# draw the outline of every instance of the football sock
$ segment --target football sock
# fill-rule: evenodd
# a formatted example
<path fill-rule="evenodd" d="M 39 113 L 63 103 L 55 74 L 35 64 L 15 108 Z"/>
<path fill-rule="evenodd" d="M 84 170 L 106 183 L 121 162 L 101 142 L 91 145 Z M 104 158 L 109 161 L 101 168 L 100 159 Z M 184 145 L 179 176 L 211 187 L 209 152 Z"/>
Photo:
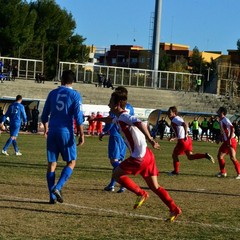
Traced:
<path fill-rule="evenodd" d="M 108 186 L 114 187 L 116 183 L 115 179 L 113 178 L 111 178 L 111 180 Z"/>
<path fill-rule="evenodd" d="M 10 137 L 7 141 L 4 147 L 3 148 L 4 151 L 6 151 L 12 142 L 12 138 Z"/>
<path fill-rule="evenodd" d="M 220 159 L 218 160 L 221 173 L 225 173 L 226 172 L 225 167 L 225 163 L 224 159 Z"/>
<path fill-rule="evenodd" d="M 193 160 L 206 158 L 206 154 L 204 153 L 205 154 L 199 153 L 194 154 L 192 155 L 190 160 Z"/>
<path fill-rule="evenodd" d="M 128 177 L 129 176 L 123 175 L 125 176 L 121 176 L 117 182 L 123 187 L 127 188 L 130 191 L 134 193 L 139 196 L 144 195 L 145 191 L 140 188 L 133 180 Z"/>
<path fill-rule="evenodd" d="M 237 172 L 237 174 L 240 174 L 240 162 L 239 164 L 238 160 L 234 161 L 233 162 L 233 163 Z"/>
<path fill-rule="evenodd" d="M 110 164 L 113 166 L 113 170 L 117 167 L 118 167 L 120 163 L 118 162 L 120 161 L 115 161 Z M 110 182 L 109 186 L 113 186 L 114 187 L 116 183 L 115 179 L 113 178 L 111 178 L 111 182 Z"/>
<path fill-rule="evenodd" d="M 175 173 L 179 173 L 180 164 L 179 160 L 178 162 L 174 162 L 173 164 L 174 166 L 174 171 Z"/>
<path fill-rule="evenodd" d="M 163 202 L 167 205 L 170 210 L 170 211 L 174 211 L 176 208 L 177 207 L 173 200 L 170 196 L 169 194 L 164 188 L 160 187 L 155 191 L 155 192 Z"/>
<path fill-rule="evenodd" d="M 19 151 L 16 140 L 14 140 L 16 139 L 12 140 L 12 144 L 16 153 L 17 152 Z"/>
<path fill-rule="evenodd" d="M 58 181 L 57 185 L 56 186 L 55 185 L 56 189 L 61 190 L 64 185 L 68 179 L 69 179 L 72 174 L 73 170 L 70 167 L 66 166 L 62 171 L 60 178 Z"/>
<path fill-rule="evenodd" d="M 55 199 L 56 198 L 54 194 L 52 194 L 51 190 L 53 189 L 55 182 L 55 172 L 47 172 L 46 176 L 47 180 L 48 188 L 50 196 L 51 199 Z"/>

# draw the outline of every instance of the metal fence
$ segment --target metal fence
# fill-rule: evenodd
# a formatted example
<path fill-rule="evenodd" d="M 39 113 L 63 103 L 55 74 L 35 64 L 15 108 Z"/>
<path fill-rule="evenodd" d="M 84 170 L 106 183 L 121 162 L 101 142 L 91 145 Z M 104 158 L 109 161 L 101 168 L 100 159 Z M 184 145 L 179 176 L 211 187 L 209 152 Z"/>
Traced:
<path fill-rule="evenodd" d="M 2 61 L 3 65 L 3 69 L 0 70 L 5 74 L 5 75 L 10 77 L 10 73 L 11 75 L 9 66 L 11 66 L 12 69 L 15 68 L 17 72 L 17 78 L 26 79 L 35 79 L 37 73 L 41 73 L 42 75 L 44 68 L 44 62 L 40 60 L 30 59 L 17 58 L 5 57 L 0 56 L 0 61 Z"/>
<path fill-rule="evenodd" d="M 111 79 L 113 85 L 119 85 L 139 87 L 155 88 L 172 90 L 187 91 L 196 91 L 196 80 L 203 76 L 200 74 L 195 74 L 175 72 L 163 71 L 157 71 L 143 69 L 125 68 L 109 66 L 94 65 L 90 64 L 85 64 L 69 62 L 60 62 L 58 72 L 58 80 L 62 74 L 63 70 L 71 69 L 76 73 L 76 82 L 93 83 L 98 84 L 98 76 L 100 72 L 107 79 Z"/>

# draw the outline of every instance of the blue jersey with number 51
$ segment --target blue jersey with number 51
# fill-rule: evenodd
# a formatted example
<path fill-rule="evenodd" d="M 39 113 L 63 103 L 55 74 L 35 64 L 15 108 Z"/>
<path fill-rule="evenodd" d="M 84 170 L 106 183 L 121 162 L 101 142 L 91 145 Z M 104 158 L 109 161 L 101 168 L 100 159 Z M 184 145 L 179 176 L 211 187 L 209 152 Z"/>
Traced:
<path fill-rule="evenodd" d="M 49 122 L 48 126 L 50 131 L 59 131 L 63 132 L 68 131 L 73 131 L 73 120 L 75 119 L 77 125 L 81 125 L 84 121 L 83 113 L 82 108 L 82 99 L 80 94 L 75 90 L 70 87 L 60 86 L 59 88 L 52 90 L 49 94 L 45 103 L 41 118 L 43 123 Z"/>

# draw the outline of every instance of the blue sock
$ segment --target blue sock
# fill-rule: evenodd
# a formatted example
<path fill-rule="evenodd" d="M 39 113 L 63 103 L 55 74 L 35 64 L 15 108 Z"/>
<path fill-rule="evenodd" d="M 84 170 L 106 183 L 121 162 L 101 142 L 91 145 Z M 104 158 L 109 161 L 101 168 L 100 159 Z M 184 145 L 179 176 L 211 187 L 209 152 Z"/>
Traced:
<path fill-rule="evenodd" d="M 47 172 L 46 176 L 47 180 L 48 188 L 50 196 L 50 199 L 54 199 L 56 198 L 54 194 L 53 195 L 51 191 L 54 186 L 55 182 L 55 172 Z"/>
<path fill-rule="evenodd" d="M 56 189 L 61 190 L 64 185 L 70 177 L 71 176 L 73 171 L 70 167 L 66 166 L 62 171 L 60 178 L 58 181 L 57 185 L 56 186 L 55 185 Z"/>
<path fill-rule="evenodd" d="M 108 186 L 114 187 L 116 183 L 116 182 L 114 178 L 111 178 L 111 180 Z M 113 168 L 113 171 L 120 163 L 118 161 L 114 161 L 112 164 Z"/>
<path fill-rule="evenodd" d="M 12 138 L 10 137 L 7 141 L 4 147 L 3 148 L 4 151 L 6 151 L 12 142 Z"/>
<path fill-rule="evenodd" d="M 111 178 L 111 180 L 108 186 L 111 187 L 115 187 L 116 182 L 114 178 Z"/>
<path fill-rule="evenodd" d="M 14 140 L 16 139 L 12 140 L 12 142 L 15 152 L 18 152 L 19 151 L 16 140 Z"/>

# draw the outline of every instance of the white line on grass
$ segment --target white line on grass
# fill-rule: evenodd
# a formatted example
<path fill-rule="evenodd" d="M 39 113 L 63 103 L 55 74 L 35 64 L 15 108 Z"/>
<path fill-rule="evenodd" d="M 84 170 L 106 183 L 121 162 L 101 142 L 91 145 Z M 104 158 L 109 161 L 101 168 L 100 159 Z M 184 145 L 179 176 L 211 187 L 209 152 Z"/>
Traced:
<path fill-rule="evenodd" d="M 74 204 L 66 203 L 62 203 L 62 205 L 82 209 L 86 209 L 101 212 L 112 213 L 118 215 L 123 215 L 132 217 L 145 219 L 154 220 L 164 221 L 164 219 L 162 218 L 153 216 L 138 214 L 126 212 L 122 212 L 114 210 L 101 208 L 97 208 L 85 206 L 82 206 Z M 211 224 L 199 222 L 191 221 L 182 221 L 178 219 L 176 222 L 176 223 L 181 224 L 181 223 L 186 224 L 199 225 L 197 226 L 212 228 L 217 228 L 221 229 L 230 230 L 238 232 L 240 231 L 240 228 L 236 227 L 232 227 L 224 225 Z M 22 198 L 13 196 L 5 195 L 0 195 L 0 197 L 4 198 L 8 198 L 12 200 L 16 199 L 17 200 L 33 202 L 37 202 L 41 203 L 46 201 L 43 200 L 26 198 Z"/>

